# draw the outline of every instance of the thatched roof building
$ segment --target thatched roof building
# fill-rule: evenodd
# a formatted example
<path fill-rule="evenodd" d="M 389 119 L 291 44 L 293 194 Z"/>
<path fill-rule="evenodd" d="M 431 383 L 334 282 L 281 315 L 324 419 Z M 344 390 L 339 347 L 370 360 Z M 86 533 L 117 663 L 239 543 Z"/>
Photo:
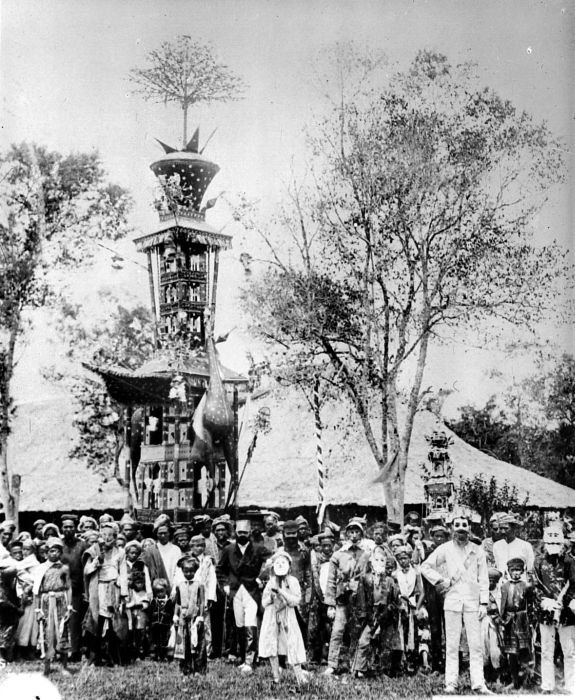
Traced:
<path fill-rule="evenodd" d="M 259 435 L 251 464 L 247 468 L 239 492 L 239 504 L 275 508 L 290 508 L 315 505 L 317 501 L 317 471 L 314 421 L 308 405 L 302 396 L 292 391 L 283 400 L 271 395 L 264 396 L 251 406 L 252 415 L 262 405 L 270 407 L 271 427 L 269 433 Z M 364 507 L 384 505 L 382 485 L 374 482 L 377 476 L 376 464 L 360 427 L 354 422 L 345 402 L 323 408 L 322 420 L 326 425 L 323 434 L 324 461 L 329 471 L 326 486 L 327 501 L 332 505 L 356 504 Z M 471 446 L 441 424 L 454 441 L 449 451 L 453 463 L 456 486 L 460 476 L 471 477 L 482 472 L 488 479 L 493 475 L 501 485 L 506 480 L 517 487 L 519 497 L 529 496 L 528 505 L 541 508 L 558 509 L 575 506 L 575 490 L 527 470 L 495 459 Z M 420 464 L 426 460 L 429 447 L 425 437 L 437 427 L 437 418 L 430 411 L 421 411 L 416 416 L 410 449 L 405 498 L 406 505 L 421 505 L 425 500 Z M 240 471 L 247 444 L 253 432 L 247 429 L 240 440 Z"/>

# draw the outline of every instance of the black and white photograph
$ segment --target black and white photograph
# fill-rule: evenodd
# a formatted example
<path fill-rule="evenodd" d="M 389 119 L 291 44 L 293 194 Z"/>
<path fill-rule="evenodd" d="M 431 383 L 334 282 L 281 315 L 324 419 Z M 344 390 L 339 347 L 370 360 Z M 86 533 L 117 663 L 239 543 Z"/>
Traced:
<path fill-rule="evenodd" d="M 567 0 L 1 0 L 0 28 L 0 699 L 9 700 L 417 699 L 481 695 L 551 697 L 575 694 L 575 64 L 575 3 Z"/>

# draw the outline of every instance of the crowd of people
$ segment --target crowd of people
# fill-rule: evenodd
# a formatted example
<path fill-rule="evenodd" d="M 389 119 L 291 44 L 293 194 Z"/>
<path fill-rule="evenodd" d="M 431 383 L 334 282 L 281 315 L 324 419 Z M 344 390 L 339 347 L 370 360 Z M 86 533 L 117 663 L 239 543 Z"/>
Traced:
<path fill-rule="evenodd" d="M 341 527 L 328 521 L 317 535 L 303 516 L 285 522 L 268 510 L 258 518 L 231 520 L 229 516 L 196 515 L 191 525 L 174 524 L 163 514 L 153 523 L 153 537 L 146 537 L 146 529 L 127 514 L 117 523 L 109 513 L 99 517 L 64 515 L 59 525 L 37 520 L 33 532 L 17 532 L 14 522 L 0 523 L 0 653 L 4 662 L 42 659 L 46 675 L 57 660 L 66 675 L 69 661 L 113 665 L 149 658 L 168 663 L 176 659 L 184 675 L 206 673 L 213 659 L 223 658 L 248 675 L 267 658 L 274 683 L 279 682 L 282 669 L 292 666 L 297 682 L 304 683 L 314 669 L 329 677 L 347 672 L 358 678 L 377 675 L 443 674 L 446 692 L 456 692 L 461 679 L 462 664 L 469 665 L 471 688 L 478 693 L 538 684 L 542 691 L 553 692 L 561 666 L 566 690 L 575 692 L 575 534 L 566 520 L 550 523 L 537 543 L 521 539 L 521 520 L 514 513 L 495 513 L 488 524 L 489 534 L 483 540 L 472 532 L 470 513 L 454 510 L 447 523 L 422 522 L 417 512 L 408 513 L 404 525 L 377 522 L 368 527 L 364 518 L 355 517 Z"/>

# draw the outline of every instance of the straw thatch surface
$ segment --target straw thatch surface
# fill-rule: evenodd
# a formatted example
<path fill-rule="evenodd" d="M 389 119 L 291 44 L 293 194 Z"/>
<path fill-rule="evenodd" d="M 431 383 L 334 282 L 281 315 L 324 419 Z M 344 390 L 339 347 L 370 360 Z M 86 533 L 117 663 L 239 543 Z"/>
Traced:
<path fill-rule="evenodd" d="M 284 508 L 317 504 L 317 477 L 316 444 L 313 417 L 305 399 L 293 392 L 284 400 L 269 395 L 251 404 L 252 416 L 260 406 L 269 406 L 271 413 L 271 429 L 269 433 L 259 435 L 252 462 L 247 469 L 239 491 L 239 501 L 242 506 L 255 505 Z M 323 409 L 322 419 L 327 425 L 323 432 L 324 462 L 329 471 L 326 489 L 327 502 L 336 505 L 355 503 L 362 506 L 380 506 L 384 504 L 382 485 L 373 481 L 377 475 L 377 467 L 360 427 L 345 430 L 350 421 L 350 413 L 343 402 Z M 495 459 L 472 447 L 442 425 L 454 440 L 450 453 L 454 466 L 456 485 L 460 476 L 469 477 L 481 472 L 488 478 L 495 476 L 500 484 L 506 479 L 517 487 L 520 496 L 529 495 L 529 505 L 547 508 L 562 508 L 575 505 L 575 491 L 534 473 Z M 428 411 L 421 411 L 416 417 L 410 451 L 406 483 L 405 504 L 417 504 L 425 501 L 420 465 L 426 458 L 429 446 L 424 437 L 436 427 L 436 417 Z M 245 460 L 246 447 L 254 431 L 244 430 L 240 440 L 240 470 Z"/>
<path fill-rule="evenodd" d="M 124 504 L 123 491 L 115 479 L 103 484 L 100 477 L 85 467 L 83 463 L 68 457 L 74 433 L 70 399 L 62 398 L 23 404 L 18 407 L 12 433 L 9 439 L 8 457 L 12 472 L 22 475 L 20 512 L 33 511 L 92 510 L 122 508 Z"/>

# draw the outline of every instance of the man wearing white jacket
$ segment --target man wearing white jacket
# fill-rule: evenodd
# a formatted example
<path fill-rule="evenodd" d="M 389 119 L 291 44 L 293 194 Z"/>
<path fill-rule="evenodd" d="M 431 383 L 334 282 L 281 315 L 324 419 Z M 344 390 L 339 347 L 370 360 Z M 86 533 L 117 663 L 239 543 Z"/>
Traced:
<path fill-rule="evenodd" d="M 446 649 L 445 680 L 445 692 L 450 693 L 456 692 L 459 675 L 459 650 L 462 626 L 465 626 L 469 650 L 471 686 L 474 691 L 486 694 L 492 694 L 487 688 L 484 679 L 480 621 L 486 614 L 489 595 L 488 569 L 484 550 L 479 546 L 469 541 L 470 527 L 469 517 L 461 512 L 452 515 L 453 539 L 439 546 L 421 565 L 421 573 L 431 584 L 436 586 L 445 595 L 444 606 Z"/>

